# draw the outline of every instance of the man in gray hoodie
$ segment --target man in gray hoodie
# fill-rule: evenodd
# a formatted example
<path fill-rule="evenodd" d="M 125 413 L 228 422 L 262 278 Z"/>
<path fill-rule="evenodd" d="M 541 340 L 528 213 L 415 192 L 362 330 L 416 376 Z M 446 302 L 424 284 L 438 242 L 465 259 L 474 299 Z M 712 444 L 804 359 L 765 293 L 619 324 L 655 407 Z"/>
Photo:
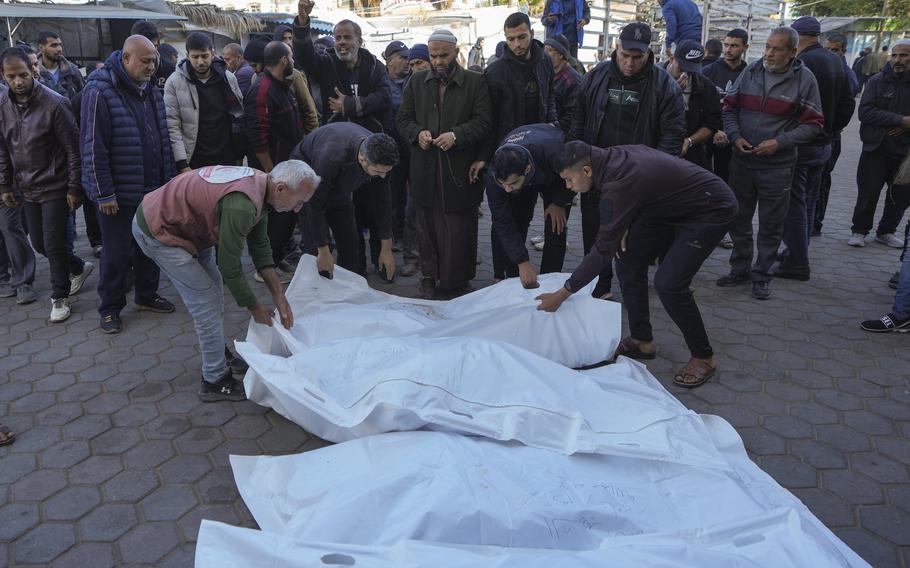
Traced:
<path fill-rule="evenodd" d="M 730 183 L 739 203 L 739 212 L 730 230 L 734 245 L 730 260 L 731 272 L 717 281 L 718 286 L 734 286 L 752 281 L 752 297 L 762 300 L 770 299 L 771 268 L 780 245 L 789 203 L 791 182 L 797 157 L 797 147 L 815 139 L 822 130 L 824 121 L 817 82 L 811 72 L 796 58 L 798 35 L 791 27 L 780 27 L 773 30 L 768 37 L 762 59 L 748 65 L 724 98 L 724 129 L 734 149 L 730 172 Z M 752 221 L 757 205 L 759 210 L 759 227 L 757 241 L 757 254 L 753 265 L 753 236 Z"/>

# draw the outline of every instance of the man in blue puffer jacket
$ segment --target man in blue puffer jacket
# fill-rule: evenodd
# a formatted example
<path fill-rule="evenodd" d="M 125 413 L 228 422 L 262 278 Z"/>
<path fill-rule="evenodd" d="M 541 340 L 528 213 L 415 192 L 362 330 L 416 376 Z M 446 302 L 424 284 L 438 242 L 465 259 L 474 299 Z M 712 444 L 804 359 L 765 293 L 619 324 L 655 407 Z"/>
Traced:
<path fill-rule="evenodd" d="M 151 81 L 158 64 L 158 54 L 153 43 L 143 36 L 133 35 L 126 40 L 122 50 L 111 53 L 103 67 L 91 74 L 84 89 L 81 110 L 82 183 L 86 194 L 96 207 L 105 246 L 102 251 L 98 291 L 100 298 L 101 332 L 118 334 L 122 328 L 119 313 L 125 307 L 130 265 L 134 271 L 135 301 L 138 309 L 166 313 L 174 312 L 174 305 L 158 295 L 159 269 L 135 244 L 131 232 L 133 217 L 144 195 L 169 181 L 176 173 L 166 122 L 165 108 L 161 92 Z"/>

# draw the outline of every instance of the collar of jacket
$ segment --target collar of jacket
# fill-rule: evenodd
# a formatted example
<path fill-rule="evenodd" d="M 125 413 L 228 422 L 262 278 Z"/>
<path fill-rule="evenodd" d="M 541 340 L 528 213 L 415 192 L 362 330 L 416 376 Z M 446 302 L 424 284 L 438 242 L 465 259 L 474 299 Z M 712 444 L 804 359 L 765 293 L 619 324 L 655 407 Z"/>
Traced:
<path fill-rule="evenodd" d="M 786 78 L 794 77 L 798 71 L 801 71 L 804 66 L 803 62 L 794 56 L 784 73 L 774 73 L 772 74 Z M 763 59 L 758 59 L 750 65 L 749 71 L 754 74 L 762 74 L 765 70 Z"/>
<path fill-rule="evenodd" d="M 616 80 L 623 84 L 629 84 L 649 77 L 651 70 L 655 65 L 655 57 L 653 52 L 649 51 L 647 60 L 643 68 L 633 76 L 627 77 L 623 74 L 616 59 L 617 49 L 610 55 L 609 66 L 610 72 Z"/>
<path fill-rule="evenodd" d="M 141 99 L 150 95 L 151 89 L 155 88 L 152 80 L 147 81 L 144 85 L 139 85 L 135 83 L 127 73 L 122 62 L 122 50 L 117 50 L 110 55 L 107 60 L 104 69 L 109 70 L 109 80 L 115 89 L 119 90 L 123 89 L 135 96 Z"/>
<path fill-rule="evenodd" d="M 451 78 L 448 82 L 448 84 L 454 83 L 462 86 L 464 82 L 465 70 L 461 65 L 456 63 L 454 72 Z M 432 68 L 425 74 L 424 81 L 426 83 L 437 80 L 437 76 Z"/>
<path fill-rule="evenodd" d="M 896 83 L 910 81 L 910 72 L 906 71 L 901 74 L 895 74 L 894 72 L 892 63 L 889 60 L 882 69 L 881 73 L 882 73 L 883 80 Z"/>
<path fill-rule="evenodd" d="M 530 66 L 536 64 L 542 55 L 546 56 L 543 50 L 543 43 L 536 39 L 532 39 L 530 46 L 530 58 L 526 59 L 520 59 L 513 54 L 511 50 L 507 47 L 503 50 L 503 54 L 502 59 L 508 61 L 512 61 L 518 64 Z"/>
<path fill-rule="evenodd" d="M 60 78 L 63 78 L 64 76 L 74 72 L 72 65 L 65 57 L 61 56 L 58 65 Z M 44 66 L 43 60 L 43 56 L 38 56 L 38 64 L 39 72 L 45 72 L 50 74 L 52 72 Z"/>
<path fill-rule="evenodd" d="M 19 105 L 25 106 L 26 108 L 30 107 L 36 102 L 47 96 L 47 92 L 51 90 L 35 79 L 33 86 L 33 89 L 31 95 L 24 103 L 20 103 L 16 98 L 14 93 L 8 88 L 4 89 L 0 97 L 0 105 L 6 104 Z"/>

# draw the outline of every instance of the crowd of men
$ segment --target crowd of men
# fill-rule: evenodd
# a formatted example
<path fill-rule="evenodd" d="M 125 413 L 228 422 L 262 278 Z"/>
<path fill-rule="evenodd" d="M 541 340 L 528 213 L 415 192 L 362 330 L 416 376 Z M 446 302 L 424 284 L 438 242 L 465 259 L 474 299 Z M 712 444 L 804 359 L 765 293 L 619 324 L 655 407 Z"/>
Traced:
<path fill-rule="evenodd" d="M 535 38 L 528 14 L 516 11 L 503 22 L 504 44 L 495 59 L 484 60 L 481 42 L 474 46 L 468 70 L 458 63 L 459 41 L 450 30 L 435 30 L 424 45 L 391 41 L 379 58 L 363 47 L 362 29 L 352 20 L 337 22 L 331 35 L 315 39 L 309 24 L 313 1 L 301 0 L 293 25 L 277 27 L 273 39 L 226 45 L 218 55 L 209 33 L 191 33 L 182 60 L 149 22 L 139 22 L 121 48 L 83 74 L 65 58 L 59 34 L 44 31 L 37 38 L 38 53 L 23 44 L 0 53 L 4 87 L 0 95 L 0 296 L 34 302 L 35 250 L 50 261 L 51 322 L 64 322 L 71 313 L 69 297 L 79 292 L 95 265 L 73 253 L 74 215 L 81 204 L 92 252 L 98 258 L 99 330 L 119 334 L 130 289 L 138 311 L 174 312 L 174 304 L 157 293 L 161 271 L 173 282 L 196 323 L 203 359 L 202 400 L 242 399 L 242 384 L 230 376 L 244 365 L 223 346 L 222 284 L 259 323 L 271 324 L 271 314 L 249 289 L 240 264 L 245 242 L 259 281 L 268 286 L 284 326 L 294 322 L 282 290 L 302 253 L 314 254 L 321 275 L 331 279 L 335 265 L 365 275 L 372 265 L 384 281 L 420 273 L 420 294 L 427 299 L 451 298 L 469 291 L 478 263 L 478 216 L 485 195 L 492 220 L 493 278 L 519 277 L 529 289 L 538 285 L 526 244 L 539 195 L 544 207 L 541 272 L 560 272 L 566 252 L 567 219 L 576 205 L 580 210 L 585 260 L 561 292 L 542 296 L 541 309 L 555 310 L 566 297 L 596 279 L 593 296 L 611 298 L 614 258 L 633 333 L 619 352 L 644 359 L 654 357 L 647 302 L 647 266 L 660 262 L 655 284 L 662 302 L 682 330 L 694 358 L 675 378 L 682 387 L 699 386 L 715 372 L 712 352 L 688 284 L 715 245 L 731 248 L 730 271 L 717 286 L 750 285 L 753 299 L 769 300 L 772 278 L 810 279 L 810 239 L 821 232 L 842 130 L 852 118 L 860 88 L 861 153 L 850 246 L 864 246 L 883 187 L 889 192 L 874 240 L 904 250 L 907 238 L 897 230 L 910 201 L 910 188 L 893 181 L 910 148 L 910 40 L 896 41 L 879 72 L 859 78 L 844 58 L 846 38 L 830 35 L 822 45 L 819 21 L 809 16 L 770 31 L 761 59 L 745 61 L 750 37 L 740 28 L 702 47 L 698 9 L 688 0 L 661 2 L 668 27 L 665 62 L 652 51 L 652 29 L 645 23 L 628 23 L 609 57 L 585 74 L 575 56 L 590 14 L 584 1 L 548 2 L 545 41 Z M 875 332 L 910 328 L 909 271 L 905 260 L 897 302 L 888 316 L 862 325 Z"/>

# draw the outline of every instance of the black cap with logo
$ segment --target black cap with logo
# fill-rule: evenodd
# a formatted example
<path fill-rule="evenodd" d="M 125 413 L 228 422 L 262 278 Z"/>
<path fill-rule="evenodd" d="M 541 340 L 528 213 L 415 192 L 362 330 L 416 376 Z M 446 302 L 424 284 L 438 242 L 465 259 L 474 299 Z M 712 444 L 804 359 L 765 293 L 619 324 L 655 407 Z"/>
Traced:
<path fill-rule="evenodd" d="M 651 29 L 646 23 L 634 22 L 627 25 L 621 30 L 619 38 L 621 45 L 624 50 L 635 50 L 643 52 L 649 50 L 652 34 Z"/>

